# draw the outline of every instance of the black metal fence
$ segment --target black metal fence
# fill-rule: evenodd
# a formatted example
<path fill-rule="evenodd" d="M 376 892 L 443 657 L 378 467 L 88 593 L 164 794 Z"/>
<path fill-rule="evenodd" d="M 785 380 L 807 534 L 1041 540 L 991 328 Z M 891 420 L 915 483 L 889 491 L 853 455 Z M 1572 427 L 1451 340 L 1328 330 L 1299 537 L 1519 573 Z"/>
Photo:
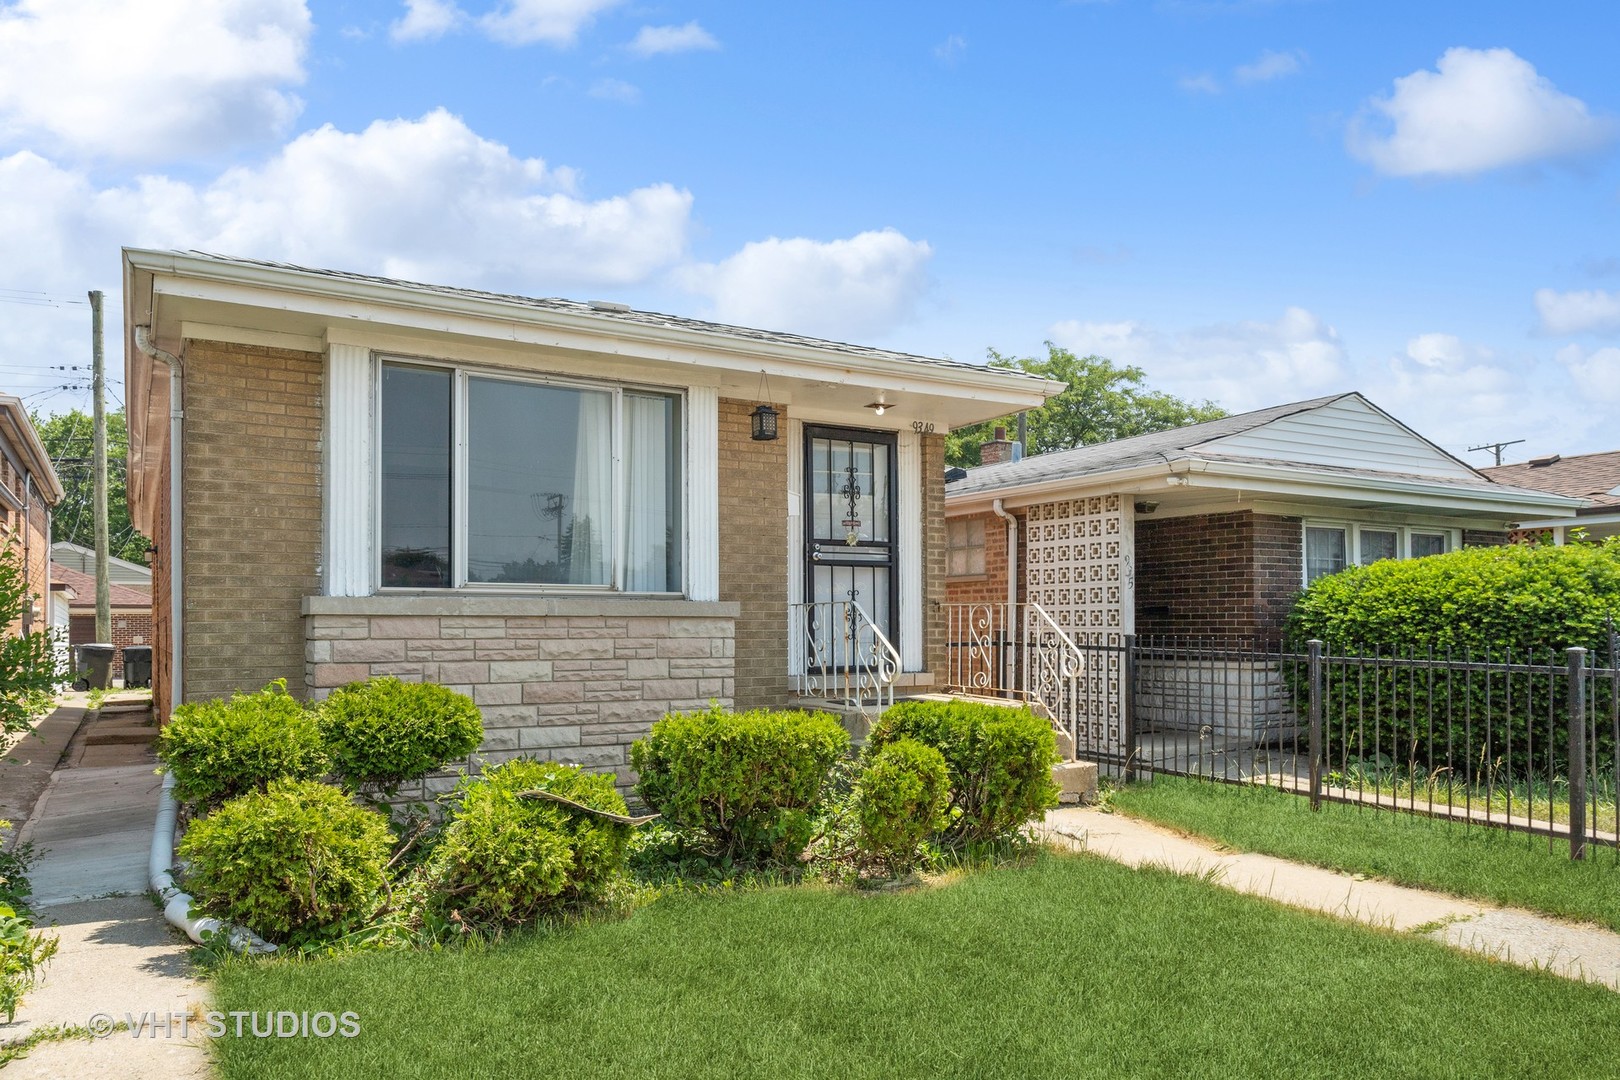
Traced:
<path fill-rule="evenodd" d="M 1470 825 L 1505 827 L 1568 843 L 1571 858 L 1582 859 L 1592 843 L 1615 849 L 1620 827 L 1620 650 L 1612 630 L 1607 648 L 1491 654 L 1336 650 L 1313 640 L 1303 652 L 1228 643 L 1130 637 L 1110 650 L 1081 646 L 1092 672 L 1122 676 L 1121 692 L 1078 709 L 1070 729 L 1078 757 L 1097 761 L 1104 771 L 1131 781 L 1163 774 L 1274 786 L 1310 799 L 1429 814 Z"/>

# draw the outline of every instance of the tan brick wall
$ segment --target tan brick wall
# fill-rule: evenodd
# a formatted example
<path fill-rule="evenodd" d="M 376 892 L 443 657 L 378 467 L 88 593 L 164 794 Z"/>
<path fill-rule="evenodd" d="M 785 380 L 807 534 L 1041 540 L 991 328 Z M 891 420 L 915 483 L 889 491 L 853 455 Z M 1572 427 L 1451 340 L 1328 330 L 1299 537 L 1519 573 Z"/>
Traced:
<path fill-rule="evenodd" d="M 153 699 L 156 718 L 161 723 L 167 721 L 170 712 L 173 646 L 172 639 L 172 598 L 170 566 L 172 556 L 170 519 L 169 478 L 170 457 L 167 445 L 163 453 L 157 482 L 156 505 L 153 521 L 155 533 L 152 542 L 156 550 L 151 562 L 153 607 Z"/>
<path fill-rule="evenodd" d="M 922 438 L 923 542 L 924 664 L 937 681 L 944 679 L 946 665 L 945 604 L 950 597 L 946 574 L 946 534 L 944 500 L 945 440 L 944 435 L 927 435 Z"/>
<path fill-rule="evenodd" d="M 713 699 L 727 706 L 733 701 L 733 620 L 713 617 L 324 615 L 304 615 L 306 676 L 313 697 L 322 698 L 334 687 L 380 675 L 393 675 L 408 681 L 434 681 L 471 696 L 484 713 L 485 739 L 477 758 L 489 764 L 521 756 L 563 761 L 614 774 L 622 785 L 633 781 L 627 747 L 667 712 L 700 709 Z M 447 789 L 454 779 L 444 776 L 427 780 L 426 795 Z"/>
<path fill-rule="evenodd" d="M 185 345 L 183 473 L 184 512 L 184 699 L 195 700 L 258 687 L 280 677 L 300 691 L 305 654 L 300 599 L 319 590 L 318 565 L 321 530 L 320 471 L 322 356 L 316 353 L 190 340 Z"/>
<path fill-rule="evenodd" d="M 788 568 L 787 507 L 789 445 L 786 413 L 779 420 L 781 435 L 776 441 L 753 442 L 749 417 L 755 403 L 722 398 L 719 409 L 719 539 L 720 599 L 741 604 L 735 632 L 737 679 L 735 697 L 738 708 L 785 706 L 791 694 L 788 663 Z"/>

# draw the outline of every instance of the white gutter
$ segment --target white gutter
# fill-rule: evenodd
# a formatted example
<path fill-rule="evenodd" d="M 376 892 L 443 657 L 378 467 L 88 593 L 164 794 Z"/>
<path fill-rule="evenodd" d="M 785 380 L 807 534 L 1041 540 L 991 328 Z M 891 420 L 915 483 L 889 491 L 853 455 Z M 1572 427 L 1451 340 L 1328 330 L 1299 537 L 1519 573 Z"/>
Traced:
<path fill-rule="evenodd" d="M 1002 500 L 998 498 L 992 502 L 992 511 L 1007 523 L 1007 601 L 1010 611 L 1014 608 L 1017 602 L 1018 560 L 1018 523 L 1015 517 L 1004 510 Z"/>
<path fill-rule="evenodd" d="M 179 358 L 152 343 L 149 326 L 137 325 L 133 327 L 133 339 L 137 348 L 150 359 L 165 364 L 169 371 L 170 430 L 169 437 L 169 511 L 170 549 L 169 553 L 171 666 L 168 684 L 170 710 L 182 702 L 183 584 L 182 562 L 183 542 L 183 514 L 182 503 L 183 367 Z"/>
<path fill-rule="evenodd" d="M 1620 524 L 1620 509 L 1610 512 L 1591 514 L 1581 514 L 1574 517 L 1539 520 L 1530 520 L 1514 522 L 1513 527 L 1517 529 L 1538 529 L 1568 527 L 1573 528 L 1595 525 Z"/>
<path fill-rule="evenodd" d="M 173 850 L 177 810 L 172 794 L 174 775 L 170 773 L 164 776 L 149 858 L 149 886 L 159 898 L 167 921 L 185 933 L 191 940 L 201 944 L 223 931 L 231 951 L 259 954 L 276 952 L 277 946 L 264 940 L 246 928 L 228 925 L 216 918 L 191 915 L 194 898 L 179 889 L 172 876 Z"/>
<path fill-rule="evenodd" d="M 800 367 L 801 378 L 861 383 L 898 392 L 947 392 L 968 387 L 996 395 L 996 401 L 1015 407 L 1034 408 L 1065 388 L 1063 383 L 1002 369 L 952 363 L 910 354 L 874 355 L 849 350 L 837 342 L 768 340 L 729 332 L 740 328 L 717 326 L 713 331 L 666 325 L 609 315 L 538 307 L 510 299 L 459 293 L 402 282 L 377 281 L 172 252 L 125 248 L 125 263 L 133 269 L 218 284 L 217 295 L 154 283 L 154 292 L 287 311 L 286 298 L 254 296 L 253 289 L 297 294 L 339 301 L 328 315 L 349 324 L 367 316 L 353 307 L 360 302 L 420 316 L 437 315 L 433 325 L 444 331 L 443 316 L 454 316 L 496 323 L 501 341 L 519 340 L 518 327 L 543 328 L 551 332 L 588 334 L 593 350 L 602 352 L 604 335 L 641 349 L 676 350 L 639 358 L 671 360 L 706 358 L 711 364 L 723 357 L 727 367 L 757 373 L 762 356 Z M 637 357 L 635 350 L 612 349 L 625 357 Z"/>

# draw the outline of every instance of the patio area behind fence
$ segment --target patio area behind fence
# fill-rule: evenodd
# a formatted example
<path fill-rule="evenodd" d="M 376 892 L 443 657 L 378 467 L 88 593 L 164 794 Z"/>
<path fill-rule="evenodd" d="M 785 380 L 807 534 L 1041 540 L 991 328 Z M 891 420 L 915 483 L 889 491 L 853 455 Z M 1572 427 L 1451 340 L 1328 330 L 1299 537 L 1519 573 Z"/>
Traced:
<path fill-rule="evenodd" d="M 1607 648 L 1438 654 L 1430 650 L 1349 650 L 1311 641 L 1302 651 L 1226 642 L 1124 636 L 1120 644 L 1089 644 L 1056 632 L 1028 612 L 1001 617 L 991 634 L 952 633 L 952 672 L 963 672 L 962 691 L 1023 699 L 1044 708 L 1073 739 L 1075 756 L 1124 781 L 1143 781 L 1161 773 L 1272 786 L 1312 799 L 1342 801 L 1378 810 L 1420 812 L 1462 823 L 1514 829 L 1567 844 L 1572 858 L 1583 859 L 1594 844 L 1620 859 L 1620 758 L 1620 635 L 1609 629 Z M 953 630 L 972 625 L 968 612 L 952 613 Z"/>

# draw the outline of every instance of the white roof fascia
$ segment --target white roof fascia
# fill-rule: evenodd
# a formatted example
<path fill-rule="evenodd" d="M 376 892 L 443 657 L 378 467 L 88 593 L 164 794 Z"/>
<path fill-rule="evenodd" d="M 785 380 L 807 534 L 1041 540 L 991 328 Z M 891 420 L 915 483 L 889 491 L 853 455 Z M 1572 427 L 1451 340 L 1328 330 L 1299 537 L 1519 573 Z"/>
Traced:
<path fill-rule="evenodd" d="M 1620 509 L 1613 512 L 1594 514 L 1586 514 L 1573 517 L 1518 521 L 1513 523 L 1513 528 L 1524 529 L 1531 529 L 1565 527 L 1581 527 L 1589 525 L 1597 525 L 1620 524 Z"/>
<path fill-rule="evenodd" d="M 1182 472 L 1161 462 L 1150 465 L 1095 474 L 1079 478 L 1060 478 L 954 495 L 947 488 L 946 505 L 951 512 L 966 513 L 988 508 L 999 498 L 1006 507 L 1023 506 L 1051 500 L 1084 497 L 1094 494 L 1108 493 L 1124 485 L 1157 479 Z M 1184 466 L 1189 463 L 1184 459 L 1171 459 Z"/>
<path fill-rule="evenodd" d="M 1301 467 L 1277 467 L 1247 463 L 1207 461 L 1197 480 L 1190 477 L 1187 482 L 1194 486 L 1242 487 L 1250 491 L 1344 499 L 1346 492 L 1356 492 L 1367 498 L 1424 506 L 1471 506 L 1500 511 L 1505 508 L 1530 508 L 1553 513 L 1567 509 L 1570 517 L 1587 502 L 1580 499 L 1507 487 L 1494 490 L 1484 486 L 1467 487 L 1406 477 L 1380 478 L 1374 482 L 1359 476 L 1316 471 Z M 1241 485 L 1219 482 L 1226 479 L 1242 481 Z"/>
<path fill-rule="evenodd" d="M 526 306 L 488 298 L 414 289 L 405 284 L 387 284 L 165 252 L 127 249 L 128 266 L 154 273 L 153 294 L 271 309 L 291 309 L 285 300 L 266 293 L 295 293 L 308 299 L 295 310 L 332 319 L 339 326 L 373 323 L 555 347 L 748 372 L 758 371 L 762 356 L 778 361 L 782 375 L 827 380 L 831 372 L 841 373 L 843 382 L 855 381 L 898 393 L 970 388 L 1011 407 L 1036 407 L 1065 388 L 1064 383 L 1011 375 L 996 369 L 928 365 L 755 339 L 747 339 Z"/>

